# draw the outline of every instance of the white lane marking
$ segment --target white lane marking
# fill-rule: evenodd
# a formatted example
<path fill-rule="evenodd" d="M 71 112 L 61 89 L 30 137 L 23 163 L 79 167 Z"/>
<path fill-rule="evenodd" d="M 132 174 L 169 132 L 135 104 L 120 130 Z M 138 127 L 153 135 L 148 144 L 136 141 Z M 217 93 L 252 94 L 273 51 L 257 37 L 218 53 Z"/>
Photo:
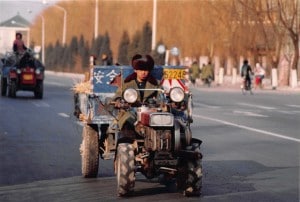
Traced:
<path fill-rule="evenodd" d="M 247 111 L 244 111 L 234 110 L 233 113 L 238 114 L 242 114 L 247 116 L 258 117 L 268 117 L 270 116 L 255 113 Z"/>
<path fill-rule="evenodd" d="M 220 106 L 214 106 L 201 103 L 193 103 L 193 105 L 202 106 L 202 107 L 211 108 L 220 108 Z"/>
<path fill-rule="evenodd" d="M 296 108 L 300 108 L 300 105 L 287 105 L 285 106 Z"/>
<path fill-rule="evenodd" d="M 69 85 L 61 83 L 55 82 L 45 81 L 44 83 L 48 85 L 58 86 L 59 87 L 64 87 Z"/>
<path fill-rule="evenodd" d="M 64 113 L 58 113 L 58 115 L 64 117 L 69 118 L 70 116 Z"/>
<path fill-rule="evenodd" d="M 299 113 L 299 111 L 287 111 L 281 110 L 277 110 L 277 112 L 285 114 L 293 115 Z"/>
<path fill-rule="evenodd" d="M 277 108 L 265 106 L 260 105 L 256 105 L 245 103 L 237 103 L 240 105 L 248 106 L 256 108 L 265 109 L 272 110 Z"/>
<path fill-rule="evenodd" d="M 31 103 L 37 107 L 49 107 L 51 106 L 47 103 L 42 101 L 31 101 Z"/>
<path fill-rule="evenodd" d="M 218 119 L 211 118 L 199 115 L 193 115 L 193 117 L 195 117 L 203 119 L 212 121 L 221 123 L 223 124 L 232 126 L 240 128 L 251 131 L 261 133 L 266 135 L 280 138 L 293 141 L 295 142 L 299 142 L 300 144 L 300 139 L 295 138 L 275 133 L 274 133 L 267 131 L 262 130 L 249 127 L 242 125 L 237 124 L 225 121 Z"/>

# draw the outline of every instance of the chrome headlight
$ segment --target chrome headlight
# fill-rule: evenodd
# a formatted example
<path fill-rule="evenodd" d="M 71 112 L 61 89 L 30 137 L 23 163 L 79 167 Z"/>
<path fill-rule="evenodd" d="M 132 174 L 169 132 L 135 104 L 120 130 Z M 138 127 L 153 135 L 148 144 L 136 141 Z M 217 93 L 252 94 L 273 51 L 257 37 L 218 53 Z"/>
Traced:
<path fill-rule="evenodd" d="M 131 88 L 129 88 L 125 90 L 123 94 L 123 97 L 125 101 L 129 103 L 133 103 L 136 102 L 136 101 L 138 97 L 138 93 L 135 89 Z"/>
<path fill-rule="evenodd" d="M 21 74 L 21 69 L 17 68 L 19 69 L 16 70 L 17 74 Z"/>
<path fill-rule="evenodd" d="M 152 126 L 173 126 L 174 118 L 172 114 L 168 113 L 152 113 L 150 116 L 150 121 L 149 125 Z"/>
<path fill-rule="evenodd" d="M 41 70 L 40 69 L 36 69 L 35 72 L 36 74 L 40 74 L 41 72 Z"/>
<path fill-rule="evenodd" d="M 170 97 L 172 101 L 176 102 L 180 102 L 184 100 L 185 95 L 183 89 L 182 89 L 179 87 L 174 87 L 176 88 L 172 88 L 170 91 Z"/>

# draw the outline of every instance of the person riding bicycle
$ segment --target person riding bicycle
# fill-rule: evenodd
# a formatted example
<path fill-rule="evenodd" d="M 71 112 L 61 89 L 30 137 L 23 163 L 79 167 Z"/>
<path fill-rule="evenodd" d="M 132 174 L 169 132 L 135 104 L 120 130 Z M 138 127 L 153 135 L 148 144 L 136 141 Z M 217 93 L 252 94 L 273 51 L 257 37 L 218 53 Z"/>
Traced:
<path fill-rule="evenodd" d="M 248 60 L 244 60 L 243 65 L 241 69 L 241 77 L 244 78 L 243 88 L 247 89 L 251 89 L 251 75 L 253 75 L 253 73 L 251 67 L 248 63 Z"/>

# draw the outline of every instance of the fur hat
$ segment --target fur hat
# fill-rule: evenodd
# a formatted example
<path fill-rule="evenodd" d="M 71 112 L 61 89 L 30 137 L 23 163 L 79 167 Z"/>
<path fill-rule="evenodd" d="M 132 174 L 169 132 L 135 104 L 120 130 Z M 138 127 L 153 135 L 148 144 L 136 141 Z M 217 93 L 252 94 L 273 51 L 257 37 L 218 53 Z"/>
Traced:
<path fill-rule="evenodd" d="M 132 62 L 132 67 L 136 70 L 146 70 L 151 71 L 154 67 L 154 61 L 152 57 L 150 55 L 146 55 L 144 59 L 142 56 L 143 55 L 137 54 L 134 57 L 133 55 Z"/>

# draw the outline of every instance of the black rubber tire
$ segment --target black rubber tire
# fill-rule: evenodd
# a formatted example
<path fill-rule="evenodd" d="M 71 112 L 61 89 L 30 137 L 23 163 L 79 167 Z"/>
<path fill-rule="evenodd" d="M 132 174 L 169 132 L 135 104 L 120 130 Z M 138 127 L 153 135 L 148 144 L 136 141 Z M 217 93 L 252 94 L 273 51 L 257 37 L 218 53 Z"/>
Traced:
<path fill-rule="evenodd" d="M 118 145 L 117 154 L 115 162 L 115 171 L 117 178 L 117 188 L 118 196 L 127 196 L 131 194 L 133 192 L 135 184 L 135 160 L 134 149 L 131 143 L 121 143 L 119 144 Z"/>
<path fill-rule="evenodd" d="M 2 96 L 6 96 L 7 92 L 7 80 L 6 79 L 1 77 L 1 94 Z"/>
<path fill-rule="evenodd" d="M 37 85 L 34 91 L 34 94 L 35 98 L 40 99 L 44 98 L 43 97 L 43 81 L 38 81 Z"/>
<path fill-rule="evenodd" d="M 97 125 L 93 125 L 85 124 L 83 128 L 82 137 L 83 137 L 81 146 L 80 147 L 81 158 L 82 164 L 82 173 L 83 177 L 88 178 L 96 178 L 98 174 L 99 160 L 99 136 L 98 132 Z"/>
<path fill-rule="evenodd" d="M 180 159 L 180 173 L 177 178 L 177 183 L 178 189 L 182 189 L 183 191 L 183 195 L 188 197 L 191 196 L 199 196 L 201 195 L 202 183 L 202 156 L 200 152 L 200 145 L 197 143 L 193 143 L 185 149 L 190 150 L 199 153 L 198 157 L 194 158 L 184 158 Z"/>
<path fill-rule="evenodd" d="M 14 98 L 16 97 L 17 86 L 16 81 L 11 81 L 11 82 L 8 88 L 8 96 Z"/>

